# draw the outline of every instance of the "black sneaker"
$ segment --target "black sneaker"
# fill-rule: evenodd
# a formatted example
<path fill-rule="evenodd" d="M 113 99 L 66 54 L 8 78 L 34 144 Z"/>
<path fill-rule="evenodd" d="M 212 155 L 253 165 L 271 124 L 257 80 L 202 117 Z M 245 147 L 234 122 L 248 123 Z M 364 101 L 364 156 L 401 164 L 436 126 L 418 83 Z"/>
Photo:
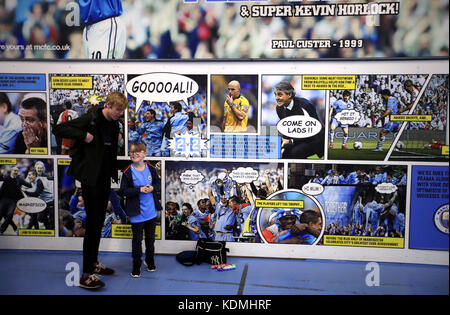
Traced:
<path fill-rule="evenodd" d="M 156 270 L 156 266 L 153 264 L 147 263 L 145 260 L 144 263 L 146 265 L 148 273 L 149 272 L 155 272 Z"/>
<path fill-rule="evenodd" d="M 96 274 L 105 275 L 110 275 L 114 274 L 115 271 L 112 269 L 107 267 L 101 263 L 98 263 L 95 268 L 93 272 Z"/>
<path fill-rule="evenodd" d="M 90 275 L 80 277 L 79 286 L 86 289 L 97 289 L 101 288 L 105 286 L 105 283 L 100 280 L 99 277 L 94 274 L 90 274 Z"/>
<path fill-rule="evenodd" d="M 141 275 L 141 270 L 140 265 L 136 264 L 133 264 L 132 273 L 131 271 L 131 276 L 134 278 L 139 278 Z"/>

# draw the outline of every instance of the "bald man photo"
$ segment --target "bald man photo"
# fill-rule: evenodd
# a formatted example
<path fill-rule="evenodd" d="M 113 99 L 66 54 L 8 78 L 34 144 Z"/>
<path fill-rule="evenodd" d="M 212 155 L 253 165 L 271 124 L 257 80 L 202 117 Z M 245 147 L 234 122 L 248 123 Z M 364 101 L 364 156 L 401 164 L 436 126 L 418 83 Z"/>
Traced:
<path fill-rule="evenodd" d="M 226 99 L 224 103 L 224 114 L 222 126 L 222 132 L 246 132 L 247 128 L 249 113 L 249 101 L 245 97 L 241 95 L 241 87 L 239 81 L 233 80 L 228 83 L 227 90 Z"/>

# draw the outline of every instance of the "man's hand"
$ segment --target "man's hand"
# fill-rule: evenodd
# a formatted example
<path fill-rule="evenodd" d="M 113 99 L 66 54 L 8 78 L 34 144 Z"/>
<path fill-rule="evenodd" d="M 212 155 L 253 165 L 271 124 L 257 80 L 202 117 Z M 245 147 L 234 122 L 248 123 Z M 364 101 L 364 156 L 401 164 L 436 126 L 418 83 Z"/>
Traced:
<path fill-rule="evenodd" d="M 227 95 L 226 98 L 226 103 L 230 106 L 232 106 L 233 102 L 233 98 L 229 95 Z"/>
<path fill-rule="evenodd" d="M 87 133 L 85 139 L 84 138 L 85 143 L 89 143 L 93 141 L 92 140 L 94 139 L 94 136 L 88 132 Z"/>
<path fill-rule="evenodd" d="M 24 142 L 27 148 L 34 147 L 38 147 L 40 146 L 41 138 L 36 135 L 31 127 L 27 125 L 24 125 L 23 127 L 23 131 L 22 133 L 24 138 Z"/>

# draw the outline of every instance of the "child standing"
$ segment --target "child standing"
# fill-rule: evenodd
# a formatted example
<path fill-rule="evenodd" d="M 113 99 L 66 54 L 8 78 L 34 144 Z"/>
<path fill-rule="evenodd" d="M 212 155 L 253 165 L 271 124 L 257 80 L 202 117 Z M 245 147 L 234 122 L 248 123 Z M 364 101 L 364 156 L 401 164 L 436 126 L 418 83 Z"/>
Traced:
<path fill-rule="evenodd" d="M 120 188 L 120 194 L 125 197 L 125 212 L 129 216 L 132 228 L 132 251 L 133 265 L 131 275 L 133 277 L 140 277 L 142 250 L 142 243 L 143 233 L 145 233 L 145 263 L 149 272 L 154 272 L 156 269 L 154 258 L 154 250 L 155 232 L 157 216 L 157 211 L 163 210 L 162 209 L 156 192 L 160 189 L 160 182 L 155 167 L 144 161 L 147 154 L 146 146 L 142 143 L 131 143 L 129 152 L 132 163 L 123 173 Z"/>

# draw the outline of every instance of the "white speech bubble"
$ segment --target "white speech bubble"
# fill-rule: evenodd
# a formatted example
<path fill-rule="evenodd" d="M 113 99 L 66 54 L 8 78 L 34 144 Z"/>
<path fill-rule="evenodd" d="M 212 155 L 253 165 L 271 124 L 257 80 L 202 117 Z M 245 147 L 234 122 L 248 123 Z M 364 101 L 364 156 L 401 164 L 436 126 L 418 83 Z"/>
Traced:
<path fill-rule="evenodd" d="M 306 195 L 311 195 L 313 196 L 321 194 L 324 190 L 324 188 L 321 184 L 315 183 L 305 183 L 307 184 L 303 185 L 302 190 Z"/>
<path fill-rule="evenodd" d="M 361 119 L 361 115 L 358 111 L 354 110 L 343 110 L 335 115 L 336 120 L 342 124 L 347 125 L 351 125 L 355 124 Z"/>
<path fill-rule="evenodd" d="M 193 186 L 200 182 L 205 178 L 204 175 L 196 170 L 187 170 L 180 175 L 180 179 L 182 183 L 189 185 L 189 186 L 192 190 Z"/>
<path fill-rule="evenodd" d="M 390 194 L 396 192 L 398 188 L 397 186 L 391 183 L 381 183 L 377 185 L 376 185 L 375 189 L 378 193 L 385 194 Z"/>
<path fill-rule="evenodd" d="M 188 98 L 197 93 L 199 87 L 196 81 L 188 77 L 179 74 L 171 73 L 150 73 L 138 76 L 132 79 L 127 83 L 126 88 L 127 92 L 136 98 L 136 112 L 138 112 L 139 108 L 144 100 L 151 102 L 164 102 L 166 103 L 178 101 L 183 101 L 188 105 Z"/>
<path fill-rule="evenodd" d="M 311 137 L 319 133 L 322 129 L 322 125 L 320 121 L 314 118 L 309 116 L 307 112 L 303 110 L 304 115 L 296 115 L 287 117 L 279 121 L 277 125 L 277 130 L 283 135 L 292 138 L 296 138 L 298 139 Z"/>
<path fill-rule="evenodd" d="M 16 205 L 19 210 L 28 213 L 38 213 L 42 211 L 47 207 L 46 202 L 38 198 L 34 197 L 26 197 L 19 200 Z"/>
<path fill-rule="evenodd" d="M 229 176 L 235 181 L 240 184 L 249 183 L 253 182 L 254 180 L 258 179 L 259 175 L 258 171 L 250 167 L 239 167 L 239 168 L 232 171 Z"/>

